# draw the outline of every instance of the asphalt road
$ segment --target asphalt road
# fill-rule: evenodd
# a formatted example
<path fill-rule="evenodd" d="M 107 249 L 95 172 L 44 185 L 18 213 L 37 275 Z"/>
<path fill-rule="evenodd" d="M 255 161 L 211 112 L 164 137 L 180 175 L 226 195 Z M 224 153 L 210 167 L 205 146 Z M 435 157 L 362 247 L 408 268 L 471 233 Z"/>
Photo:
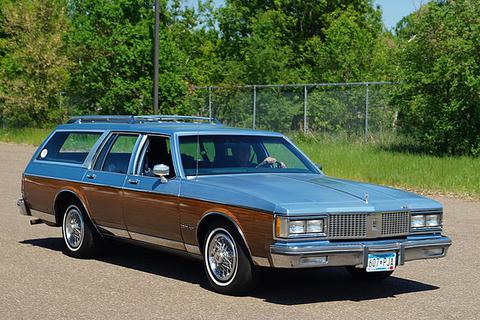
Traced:
<path fill-rule="evenodd" d="M 480 319 L 480 278 L 479 274 L 480 236 L 480 203 L 437 197 L 445 206 L 445 232 L 455 241 L 445 259 L 411 262 L 396 270 L 391 278 L 380 284 L 361 284 L 353 282 L 342 268 L 314 270 L 267 270 L 258 289 L 247 297 L 233 297 L 217 294 L 211 290 L 199 262 L 115 241 L 107 243 L 105 253 L 96 260 L 82 260 L 70 258 L 62 253 L 61 229 L 42 225 L 29 226 L 29 217 L 19 216 L 15 202 L 20 193 L 20 179 L 22 170 L 34 150 L 32 147 L 0 143 L 0 171 L 2 179 L 0 186 L 0 319 L 211 319 L 402 319 Z"/>

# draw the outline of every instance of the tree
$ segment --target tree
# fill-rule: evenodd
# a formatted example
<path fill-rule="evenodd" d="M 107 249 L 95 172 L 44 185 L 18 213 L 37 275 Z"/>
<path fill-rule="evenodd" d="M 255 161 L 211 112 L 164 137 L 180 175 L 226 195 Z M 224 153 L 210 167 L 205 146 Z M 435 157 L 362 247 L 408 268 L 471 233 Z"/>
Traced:
<path fill-rule="evenodd" d="M 71 1 L 72 31 L 68 34 L 67 39 L 71 59 L 76 64 L 70 69 L 71 77 L 69 92 L 71 103 L 78 113 L 128 114 L 147 114 L 153 112 L 152 95 L 152 59 L 154 15 L 151 2 L 140 0 L 103 1 L 99 0 Z M 202 73 L 192 71 L 202 67 L 192 63 L 200 54 L 191 49 L 196 46 L 196 41 L 201 42 L 201 29 L 195 30 L 197 24 L 196 17 L 190 9 L 180 10 L 180 2 L 174 1 L 169 8 L 166 1 L 159 1 L 161 14 L 160 36 L 159 91 L 160 113 L 187 113 L 191 111 L 185 101 L 191 82 L 202 78 Z"/>
<path fill-rule="evenodd" d="M 391 72 L 389 54 L 395 47 L 390 34 L 383 31 L 380 11 L 373 10 L 364 13 L 349 9 L 336 11 L 331 14 L 327 26 L 323 29 L 322 36 L 315 36 L 307 40 L 305 47 L 305 61 L 310 67 L 311 77 L 314 82 L 353 82 L 387 80 Z"/>
<path fill-rule="evenodd" d="M 435 153 L 480 155 L 480 5 L 479 1 L 469 0 L 430 2 L 400 23 L 397 31 L 400 41 L 400 47 L 398 56 L 399 66 L 397 77 L 399 84 L 395 93 L 393 102 L 400 109 L 399 122 L 404 132 L 414 137 L 430 152 Z"/>
<path fill-rule="evenodd" d="M 286 83 L 320 81 L 360 81 L 385 78 L 388 71 L 388 51 L 393 45 L 390 34 L 384 31 L 380 11 L 374 7 L 370 0 L 329 1 L 324 0 L 290 1 L 283 0 L 275 1 L 259 0 L 255 1 L 229 0 L 219 13 L 220 38 L 219 51 L 226 66 L 225 79 L 229 83 L 233 77 L 239 82 L 256 83 L 266 83 L 279 82 Z"/>
<path fill-rule="evenodd" d="M 15 126 L 25 125 L 45 127 L 64 118 L 67 113 L 64 94 L 64 86 L 68 78 L 68 70 L 69 62 L 66 56 L 62 37 L 68 29 L 68 21 L 66 17 L 66 4 L 60 0 L 48 0 L 42 1 L 23 0 L 14 2 L 8 1 L 1 4 L 1 25 L 0 48 L 2 48 L 0 55 L 0 105 L 3 121 Z"/>

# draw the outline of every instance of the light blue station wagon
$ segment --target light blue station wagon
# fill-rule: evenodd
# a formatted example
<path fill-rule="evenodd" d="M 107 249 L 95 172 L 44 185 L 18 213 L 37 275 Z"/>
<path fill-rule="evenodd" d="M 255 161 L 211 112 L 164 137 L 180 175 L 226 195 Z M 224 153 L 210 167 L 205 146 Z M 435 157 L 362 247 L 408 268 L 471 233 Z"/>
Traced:
<path fill-rule="evenodd" d="M 231 128 L 209 118 L 172 116 L 89 116 L 72 118 L 67 124 L 58 126 L 38 149 L 25 169 L 22 181 L 22 196 L 17 203 L 22 214 L 35 217 L 31 222 L 61 227 L 67 253 L 75 257 L 91 257 L 98 253 L 104 238 L 111 237 L 191 255 L 203 261 L 207 277 L 215 290 L 229 294 L 240 294 L 252 289 L 258 280 L 260 268 L 311 268 L 345 266 L 353 277 L 368 280 L 382 280 L 407 261 L 444 257 L 451 243 L 450 239 L 442 234 L 442 206 L 438 202 L 413 193 L 380 186 L 329 177 L 286 137 L 279 133 Z"/>

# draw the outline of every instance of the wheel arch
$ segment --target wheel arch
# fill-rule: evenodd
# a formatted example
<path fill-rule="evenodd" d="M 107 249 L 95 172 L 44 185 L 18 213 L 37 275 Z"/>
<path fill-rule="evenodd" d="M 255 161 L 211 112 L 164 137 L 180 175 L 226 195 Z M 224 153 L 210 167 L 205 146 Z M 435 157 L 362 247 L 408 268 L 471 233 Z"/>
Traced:
<path fill-rule="evenodd" d="M 54 211 L 56 223 L 57 226 L 61 226 L 64 212 L 62 210 L 64 205 L 68 204 L 70 202 L 74 201 L 78 201 L 82 206 L 86 213 L 89 220 L 93 223 L 92 219 L 85 203 L 79 195 L 75 191 L 68 189 L 61 189 L 56 195 L 54 201 Z M 92 224 L 96 227 L 94 228 L 97 229 L 96 224 Z"/>
<path fill-rule="evenodd" d="M 199 247 L 200 252 L 203 253 L 203 242 L 205 238 L 209 227 L 213 222 L 217 221 L 221 221 L 225 222 L 236 230 L 239 235 L 246 250 L 248 255 L 249 260 L 253 263 L 253 256 L 252 254 L 245 236 L 237 221 L 225 213 L 215 211 L 211 211 L 204 215 L 200 220 L 197 225 L 196 232 L 196 237 Z"/>

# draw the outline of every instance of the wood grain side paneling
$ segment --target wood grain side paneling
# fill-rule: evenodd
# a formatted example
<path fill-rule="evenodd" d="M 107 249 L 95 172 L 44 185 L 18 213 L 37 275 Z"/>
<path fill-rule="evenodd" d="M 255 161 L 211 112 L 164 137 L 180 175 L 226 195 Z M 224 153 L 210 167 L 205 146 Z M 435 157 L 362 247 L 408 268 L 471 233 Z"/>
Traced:
<path fill-rule="evenodd" d="M 137 201 L 149 200 L 149 204 L 145 206 L 145 211 L 139 209 L 143 206 L 138 206 L 136 212 L 130 213 L 144 225 L 155 222 L 151 219 L 160 219 L 160 216 L 151 216 L 157 208 L 151 207 L 155 204 L 171 204 L 173 210 L 178 210 L 181 228 L 175 228 L 169 232 L 177 232 L 179 235 L 169 234 L 168 238 L 182 240 L 188 245 L 199 246 L 196 236 L 196 229 L 201 219 L 210 212 L 218 212 L 228 216 L 242 231 L 252 255 L 260 257 L 268 257 L 269 248 L 273 241 L 273 214 L 250 209 L 231 206 L 193 199 L 179 198 L 165 195 L 142 193 L 141 195 L 132 193 L 130 197 L 138 197 Z M 62 189 L 70 190 L 78 195 L 84 204 L 92 219 L 97 223 L 94 207 L 99 207 L 105 212 L 118 213 L 124 203 L 122 189 L 98 186 L 76 182 L 28 176 L 25 179 L 25 197 L 28 203 L 33 209 L 53 214 L 55 197 Z M 124 229 L 123 221 L 112 223 L 101 221 L 105 225 Z M 174 209 L 176 202 L 178 198 L 178 209 Z M 162 229 L 160 233 L 164 233 L 167 231 Z"/>
<path fill-rule="evenodd" d="M 242 231 L 246 239 L 247 243 L 253 256 L 267 257 L 270 245 L 273 241 L 273 214 L 253 210 L 249 209 L 224 205 L 198 200 L 181 198 L 179 207 L 183 238 L 186 244 L 199 245 L 196 236 L 196 228 L 201 219 L 207 214 L 213 212 L 218 212 L 228 216 L 237 224 Z"/>

